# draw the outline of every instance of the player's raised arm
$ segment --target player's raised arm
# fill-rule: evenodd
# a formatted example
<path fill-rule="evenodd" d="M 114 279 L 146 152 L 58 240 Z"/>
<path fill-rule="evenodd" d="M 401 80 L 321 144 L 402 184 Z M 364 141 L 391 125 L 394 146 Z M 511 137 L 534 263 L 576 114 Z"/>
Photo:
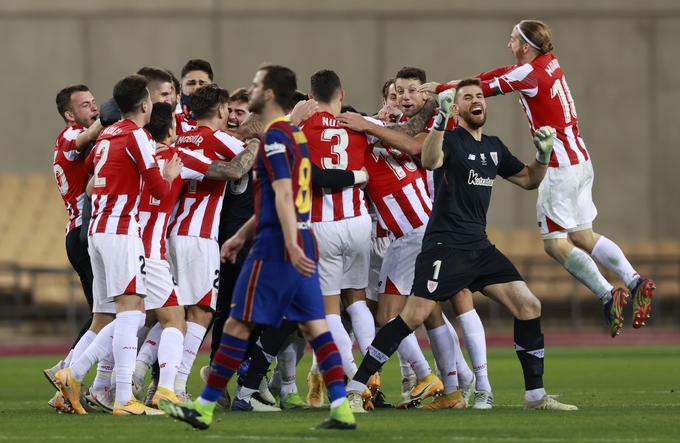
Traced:
<path fill-rule="evenodd" d="M 364 132 L 381 140 L 383 144 L 391 147 L 411 155 L 418 155 L 421 151 L 425 137 L 423 131 L 427 123 L 430 119 L 437 105 L 435 100 L 427 100 L 419 112 L 412 116 L 407 123 L 400 125 L 392 124 L 387 126 L 379 124 L 356 113 L 343 113 L 336 117 L 337 121 L 343 126 L 359 132 Z"/>
<path fill-rule="evenodd" d="M 455 90 L 447 90 L 438 95 L 439 112 L 435 118 L 434 126 L 425 139 L 421 154 L 421 162 L 424 167 L 430 170 L 436 169 L 442 166 L 444 160 L 443 143 L 444 132 L 449 118 L 451 117 L 453 104 L 455 95 Z"/>
<path fill-rule="evenodd" d="M 536 158 L 531 164 L 526 166 L 518 173 L 507 178 L 507 180 L 523 188 L 528 190 L 537 188 L 540 184 L 544 177 L 549 163 L 553 147 L 554 139 L 556 132 L 552 127 L 546 126 L 538 129 L 534 135 L 533 142 L 537 150 Z"/>
<path fill-rule="evenodd" d="M 214 160 L 206 172 L 205 177 L 209 179 L 222 180 L 237 180 L 244 176 L 252 167 L 256 159 L 260 140 L 253 138 L 246 141 L 245 145 L 245 149 L 228 162 L 224 161 Z"/>

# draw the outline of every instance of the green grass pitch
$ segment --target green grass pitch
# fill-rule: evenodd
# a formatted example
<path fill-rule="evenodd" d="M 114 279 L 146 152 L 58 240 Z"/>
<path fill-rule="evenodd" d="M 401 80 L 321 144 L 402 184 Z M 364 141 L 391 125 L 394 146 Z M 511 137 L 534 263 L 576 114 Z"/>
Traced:
<path fill-rule="evenodd" d="M 572 413 L 522 410 L 522 379 L 520 367 L 512 349 L 491 349 L 489 353 L 490 374 L 496 402 L 493 411 L 453 410 L 434 411 L 416 410 L 382 410 L 358 416 L 358 431 L 315 431 L 309 429 L 324 419 L 328 411 L 291 411 L 280 413 L 235 413 L 219 411 L 212 427 L 206 431 L 195 431 L 183 424 L 164 417 L 115 417 L 101 413 L 82 416 L 57 414 L 45 404 L 53 393 L 40 370 L 55 363 L 52 357 L 0 358 L 0 442 L 114 442 L 245 441 L 306 442 L 310 441 L 377 442 L 487 442 L 649 442 L 680 441 L 680 347 L 597 348 L 552 348 L 546 354 L 546 386 L 549 393 L 559 394 L 562 401 L 579 405 L 580 411 Z M 383 371 L 383 386 L 389 400 L 397 400 L 400 386 L 397 361 L 390 360 Z M 299 367 L 299 388 L 306 393 L 305 376 L 310 363 L 309 353 Z M 202 386 L 196 371 L 190 379 L 190 392 L 198 394 Z M 196 361 L 195 369 L 206 363 L 208 357 L 203 354 Z"/>

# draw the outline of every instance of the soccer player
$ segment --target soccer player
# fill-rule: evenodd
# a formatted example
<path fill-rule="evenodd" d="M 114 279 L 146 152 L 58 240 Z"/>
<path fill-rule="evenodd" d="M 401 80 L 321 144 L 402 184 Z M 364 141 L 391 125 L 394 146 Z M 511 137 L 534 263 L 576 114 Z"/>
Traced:
<path fill-rule="evenodd" d="M 88 176 L 85 164 L 86 152 L 103 128 L 98 118 L 99 111 L 94 97 L 86 85 L 74 85 L 62 89 L 56 96 L 57 109 L 67 126 L 57 136 L 54 147 L 53 170 L 57 186 L 68 212 L 69 219 L 66 225 L 66 250 L 69 261 L 79 277 L 84 294 L 91 311 L 93 305 L 92 292 L 92 270 L 86 242 L 81 242 L 82 219 L 83 205 L 86 198 L 85 192 Z M 43 371 L 48 380 L 58 389 L 54 375 L 58 370 L 68 366 L 73 358 L 78 358 L 82 352 L 92 341 L 103 325 L 93 324 L 90 316 L 83 325 L 69 353 L 64 360 Z M 54 400 L 59 404 L 64 404 L 58 392 L 49 403 L 54 407 Z"/>
<path fill-rule="evenodd" d="M 456 95 L 452 91 L 439 95 L 440 110 L 433 131 L 428 135 L 423 147 L 422 160 L 424 166 L 436 172 L 436 200 L 423 242 L 423 248 L 417 259 L 413 291 L 400 315 L 379 331 L 355 377 L 348 386 L 353 409 L 360 407 L 360 392 L 371 374 L 380 368 L 401 341 L 431 315 L 436 304 L 467 288 L 473 291 L 481 290 L 484 294 L 506 306 L 515 318 L 515 347 L 525 377 L 525 407 L 532 409 L 577 410 L 575 406 L 563 404 L 546 394 L 543 385 L 543 337 L 540 326 L 540 302 L 530 291 L 511 262 L 488 241 L 485 232 L 487 211 L 495 178 L 500 176 L 525 189 L 536 189 L 548 168 L 536 159 L 528 166 L 519 161 L 498 138 L 482 135 L 482 128 L 486 120 L 486 105 L 479 80 L 471 79 L 460 83 Z M 540 159 L 549 156 L 552 149 L 554 129 L 546 127 L 537 130 L 534 142 Z M 460 120 L 458 129 L 444 133 L 445 122 L 453 110 Z"/>
<path fill-rule="evenodd" d="M 93 212 L 89 230 L 89 249 L 93 271 L 94 314 L 111 320 L 115 314 L 115 321 L 103 328 L 88 348 L 99 348 L 102 340 L 112 333 L 113 356 L 116 363 L 116 389 L 113 415 L 152 414 L 159 412 L 146 407 L 133 398 L 131 384 L 137 348 L 137 331 L 143 325 L 145 316 L 143 298 L 146 294 L 144 277 L 145 263 L 137 216 L 140 188 L 144 181 L 153 197 L 160 199 L 170 191 L 170 183 L 179 175 L 182 163 L 176 156 L 166 163 L 162 176 L 153 158 L 151 137 L 143 128 L 149 121 L 152 109 L 147 78 L 135 74 L 119 81 L 114 88 L 113 95 L 124 119 L 102 131 L 93 150 L 94 166 Z M 93 362 L 86 351 L 70 368 L 63 369 L 55 375 L 63 394 L 70 402 L 76 414 L 86 413 L 80 402 L 80 384 Z"/>
<path fill-rule="evenodd" d="M 316 243 L 310 227 L 311 193 L 311 168 L 304 134 L 284 117 L 284 110 L 293 97 L 296 87 L 295 75 L 290 69 L 279 66 L 266 66 L 257 71 L 250 90 L 251 98 L 250 111 L 261 115 L 267 126 L 260 148 L 257 163 L 256 214 L 227 242 L 228 256 L 233 259 L 247 239 L 255 236 L 254 245 L 240 275 L 234 293 L 231 314 L 225 326 L 220 348 L 214 359 L 206 387 L 196 401 L 179 405 L 161 401 L 160 407 L 171 415 L 200 429 L 205 429 L 211 424 L 215 402 L 242 360 L 252 324 L 278 325 L 283 317 L 300 322 L 301 329 L 312 345 L 327 384 L 331 406 L 330 418 L 320 424 L 322 428 L 354 429 L 356 425 L 345 392 L 341 359 L 325 321 L 322 298 L 316 268 Z"/>
<path fill-rule="evenodd" d="M 396 90 L 394 78 L 389 78 L 384 84 L 382 90 L 382 97 L 381 108 L 377 113 L 376 118 L 387 123 L 391 123 L 398 122 L 401 118 L 403 114 L 403 110 L 399 105 Z"/>
<path fill-rule="evenodd" d="M 166 70 L 154 67 L 143 67 L 138 70 L 137 74 L 142 75 L 149 80 L 149 90 L 152 103 L 157 103 L 161 102 L 171 104 L 171 105 L 176 104 L 176 94 L 174 91 L 174 87 L 172 75 Z"/>
<path fill-rule="evenodd" d="M 551 157 L 542 159 L 550 167 L 538 190 L 537 217 L 545 251 L 594 293 L 602 301 L 604 316 L 610 326 L 610 335 L 616 338 L 623 324 L 623 310 L 629 295 L 625 288 L 614 288 L 599 271 L 595 261 L 617 275 L 626 285 L 633 299 L 633 328 L 643 327 L 650 315 L 655 286 L 652 280 L 641 277 L 632 266 L 618 245 L 604 236 L 593 231 L 592 224 L 597 214 L 592 198 L 593 170 L 588 151 L 579 131 L 576 109 L 560 63 L 553 53 L 552 32 L 545 23 L 534 20 L 522 20 L 513 28 L 507 45 L 516 61 L 515 65 L 502 67 L 479 75 L 485 96 L 518 92 L 521 105 L 527 116 L 532 134 L 541 126 L 549 125 L 558 131 Z M 457 85 L 457 80 L 441 85 L 434 83 L 424 85 L 423 90 L 442 91 Z"/>
<path fill-rule="evenodd" d="M 145 127 L 163 150 L 155 155 L 160 165 L 171 159 L 175 154 L 179 155 L 183 165 L 181 175 L 173 181 L 172 188 L 169 194 L 159 201 L 151 196 L 145 186 L 142 191 L 139 216 L 145 252 L 147 297 L 145 303 L 146 311 L 155 310 L 159 323 L 149 334 L 154 340 L 147 339 L 138 356 L 137 364 L 145 369 L 139 372 L 136 368 L 133 378 L 141 386 L 146 371 L 158 355 L 160 374 L 158 387 L 151 401 L 152 406 L 157 406 L 159 399 L 180 402 L 174 392 L 175 378 L 180 365 L 183 351 L 184 333 L 186 326 L 183 307 L 179 305 L 168 263 L 166 259 L 166 239 L 167 224 L 178 197 L 185 181 L 209 179 L 220 180 L 239 178 L 243 168 L 249 168 L 254 160 L 258 142 L 253 140 L 249 149 L 243 151 L 229 163 L 211 160 L 195 152 L 173 147 L 176 136 L 172 105 L 165 103 L 155 103 L 150 123 Z"/>
<path fill-rule="evenodd" d="M 217 239 L 225 185 L 224 181 L 207 179 L 199 182 L 193 180 L 186 183 L 177 203 L 177 208 L 168 227 L 168 255 L 174 277 L 179 289 L 181 305 L 187 306 L 187 326 L 182 364 L 176 378 L 175 391 L 181 398 L 186 392 L 186 384 L 197 353 L 212 319 L 217 300 L 217 291 L 219 282 L 220 254 Z M 225 133 L 227 117 L 228 92 L 213 83 L 197 89 L 192 96 L 192 111 L 196 118 L 197 128 L 179 135 L 175 146 L 197 152 L 213 160 L 230 160 L 244 150 L 243 142 Z"/>
<path fill-rule="evenodd" d="M 213 83 L 213 71 L 211 65 L 208 61 L 200 59 L 190 59 L 184 66 L 181 71 L 180 100 L 178 104 L 179 108 L 176 113 L 177 125 L 177 134 L 181 135 L 196 128 L 196 124 L 195 116 L 192 112 L 191 97 L 196 90 L 202 87 Z"/>
<path fill-rule="evenodd" d="M 314 233 L 318 241 L 319 255 L 319 278 L 324 300 L 327 323 L 342 357 L 344 371 L 350 379 L 356 370 L 352 349 L 352 342 L 341 321 L 341 299 L 351 320 L 353 330 L 362 355 L 374 337 L 374 320 L 365 302 L 365 289 L 368 283 L 368 265 L 370 249 L 371 222 L 363 190 L 360 184 L 339 188 L 326 188 L 313 183 L 311 220 Z M 339 113 L 345 96 L 340 80 L 335 72 L 322 69 L 311 76 L 311 97 L 319 103 L 319 111 L 299 125 L 307 137 L 311 162 L 321 169 L 351 170 L 365 175 L 363 168 L 365 154 L 370 146 L 365 135 L 341 127 L 335 118 Z"/>

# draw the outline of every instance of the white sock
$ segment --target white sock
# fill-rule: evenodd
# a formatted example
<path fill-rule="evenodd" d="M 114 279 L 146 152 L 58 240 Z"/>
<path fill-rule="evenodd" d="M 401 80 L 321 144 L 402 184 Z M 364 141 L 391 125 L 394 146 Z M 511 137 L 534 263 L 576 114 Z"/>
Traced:
<path fill-rule="evenodd" d="M 352 379 L 351 378 L 346 387 L 346 391 L 349 392 L 358 392 L 362 393 L 366 390 L 367 386 L 364 384 L 355 380 Z"/>
<path fill-rule="evenodd" d="M 295 343 L 291 341 L 277 356 L 277 368 L 280 379 L 280 393 L 282 398 L 289 394 L 297 392 L 296 379 L 296 374 L 297 356 Z"/>
<path fill-rule="evenodd" d="M 158 361 L 160 369 L 159 381 L 158 386 L 168 389 L 173 390 L 176 377 L 182 359 L 184 336 L 180 330 L 174 327 L 168 327 L 163 329 L 160 338 L 160 342 L 158 346 Z"/>
<path fill-rule="evenodd" d="M 563 263 L 564 268 L 577 279 L 591 290 L 600 300 L 604 304 L 611 299 L 611 291 L 613 287 L 601 274 L 595 262 L 589 255 L 579 248 L 574 247 Z"/>
<path fill-rule="evenodd" d="M 96 376 L 92 384 L 93 389 L 100 391 L 104 390 L 106 391 L 111 389 L 111 385 L 112 373 L 114 366 L 113 356 L 112 352 L 108 352 L 106 356 L 99 360 Z"/>
<path fill-rule="evenodd" d="M 357 373 L 357 368 L 352 351 L 352 342 L 342 323 L 340 315 L 335 314 L 326 315 L 326 320 L 330 331 L 341 356 L 344 371 L 346 376 L 351 379 Z"/>
<path fill-rule="evenodd" d="M 375 324 L 374 319 L 367 305 L 365 300 L 360 300 L 352 304 L 346 308 L 347 313 L 350 315 L 352 326 L 356 340 L 357 340 L 362 356 L 365 355 L 367 349 L 375 337 Z"/>
<path fill-rule="evenodd" d="M 407 337 L 403 339 L 398 348 L 398 351 L 403 358 L 407 360 L 415 373 L 417 379 L 421 379 L 432 373 L 430 366 L 423 354 L 416 337 L 414 333 L 410 333 Z"/>
<path fill-rule="evenodd" d="M 73 349 L 71 349 L 65 358 L 56 365 L 54 366 L 58 366 L 59 370 L 70 366 L 73 354 Z"/>
<path fill-rule="evenodd" d="M 94 364 L 106 356 L 112 350 L 112 343 L 116 320 L 114 320 L 103 328 L 96 336 L 87 348 L 83 351 L 81 356 L 77 359 L 73 359 L 70 366 L 72 375 L 77 381 L 82 381 L 87 373 Z"/>
<path fill-rule="evenodd" d="M 628 288 L 632 289 L 640 275 L 635 271 L 619 246 L 609 239 L 601 235 L 592 250 L 592 256 L 596 261 L 615 274 L 622 280 L 623 280 Z"/>
<path fill-rule="evenodd" d="M 64 367 L 69 367 L 71 362 L 77 360 L 83 353 L 96 337 L 98 335 L 93 331 L 89 330 L 84 334 L 83 334 L 65 360 Z"/>
<path fill-rule="evenodd" d="M 455 343 L 455 354 L 456 368 L 458 373 L 459 385 L 467 385 L 472 382 L 474 375 L 467 363 L 460 347 L 460 341 L 456 331 L 446 316 L 442 313 L 443 319 L 452 338 Z"/>
<path fill-rule="evenodd" d="M 428 336 L 433 353 L 443 381 L 445 394 L 450 394 L 458 389 L 458 376 L 456 367 L 455 348 L 459 347 L 455 342 L 446 324 L 440 326 L 426 331 Z"/>
<path fill-rule="evenodd" d="M 525 391 L 525 401 L 537 401 L 542 399 L 546 394 L 546 392 L 544 388 L 539 388 L 531 390 Z"/>
<path fill-rule="evenodd" d="M 138 340 L 138 350 L 141 352 L 142 347 L 144 342 L 147 338 L 150 331 L 150 328 L 146 326 L 145 321 L 139 328 L 137 332 Z M 156 325 L 160 324 L 157 321 Z"/>
<path fill-rule="evenodd" d="M 159 346 L 162 330 L 160 323 L 159 321 L 148 331 L 144 339 L 137 355 L 133 377 L 136 381 L 143 382 L 146 374 L 148 370 L 158 358 Z M 143 331 L 144 327 L 139 331 Z"/>
<path fill-rule="evenodd" d="M 140 311 L 124 311 L 116 314 L 116 325 L 113 336 L 113 353 L 116 370 L 116 390 L 115 401 L 122 405 L 128 402 L 132 397 L 132 376 L 134 368 L 137 351 L 137 332 L 139 328 L 140 318 L 144 318 L 145 314 Z"/>
<path fill-rule="evenodd" d="M 473 309 L 456 317 L 462 330 L 466 347 L 471 360 L 476 379 L 476 390 L 492 392 L 488 376 L 485 331 L 480 318 L 475 309 Z"/>
<path fill-rule="evenodd" d="M 402 379 L 406 379 L 415 378 L 416 376 L 408 360 L 403 356 L 401 352 L 397 351 L 397 355 L 399 360 L 400 367 Z"/>
<path fill-rule="evenodd" d="M 313 374 L 319 374 L 320 372 L 320 368 L 319 370 L 318 364 L 315 353 L 313 351 L 312 353 L 312 364 L 310 368 L 310 372 Z"/>
<path fill-rule="evenodd" d="M 196 323 L 190 322 L 186 322 L 187 329 L 184 337 L 182 359 L 181 357 L 181 363 L 175 378 L 174 389 L 176 394 L 181 394 L 186 392 L 186 384 L 194 362 L 201 344 L 206 332 L 206 328 Z"/>

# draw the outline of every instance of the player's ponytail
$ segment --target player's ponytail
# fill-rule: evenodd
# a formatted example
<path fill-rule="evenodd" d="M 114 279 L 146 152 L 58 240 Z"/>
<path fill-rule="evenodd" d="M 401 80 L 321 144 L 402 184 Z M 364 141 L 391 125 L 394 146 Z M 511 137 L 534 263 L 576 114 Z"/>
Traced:
<path fill-rule="evenodd" d="M 543 54 L 551 52 L 554 48 L 552 41 L 552 33 L 549 27 L 543 22 L 536 20 L 523 20 L 516 25 L 520 34 L 527 44 L 528 44 Z"/>

